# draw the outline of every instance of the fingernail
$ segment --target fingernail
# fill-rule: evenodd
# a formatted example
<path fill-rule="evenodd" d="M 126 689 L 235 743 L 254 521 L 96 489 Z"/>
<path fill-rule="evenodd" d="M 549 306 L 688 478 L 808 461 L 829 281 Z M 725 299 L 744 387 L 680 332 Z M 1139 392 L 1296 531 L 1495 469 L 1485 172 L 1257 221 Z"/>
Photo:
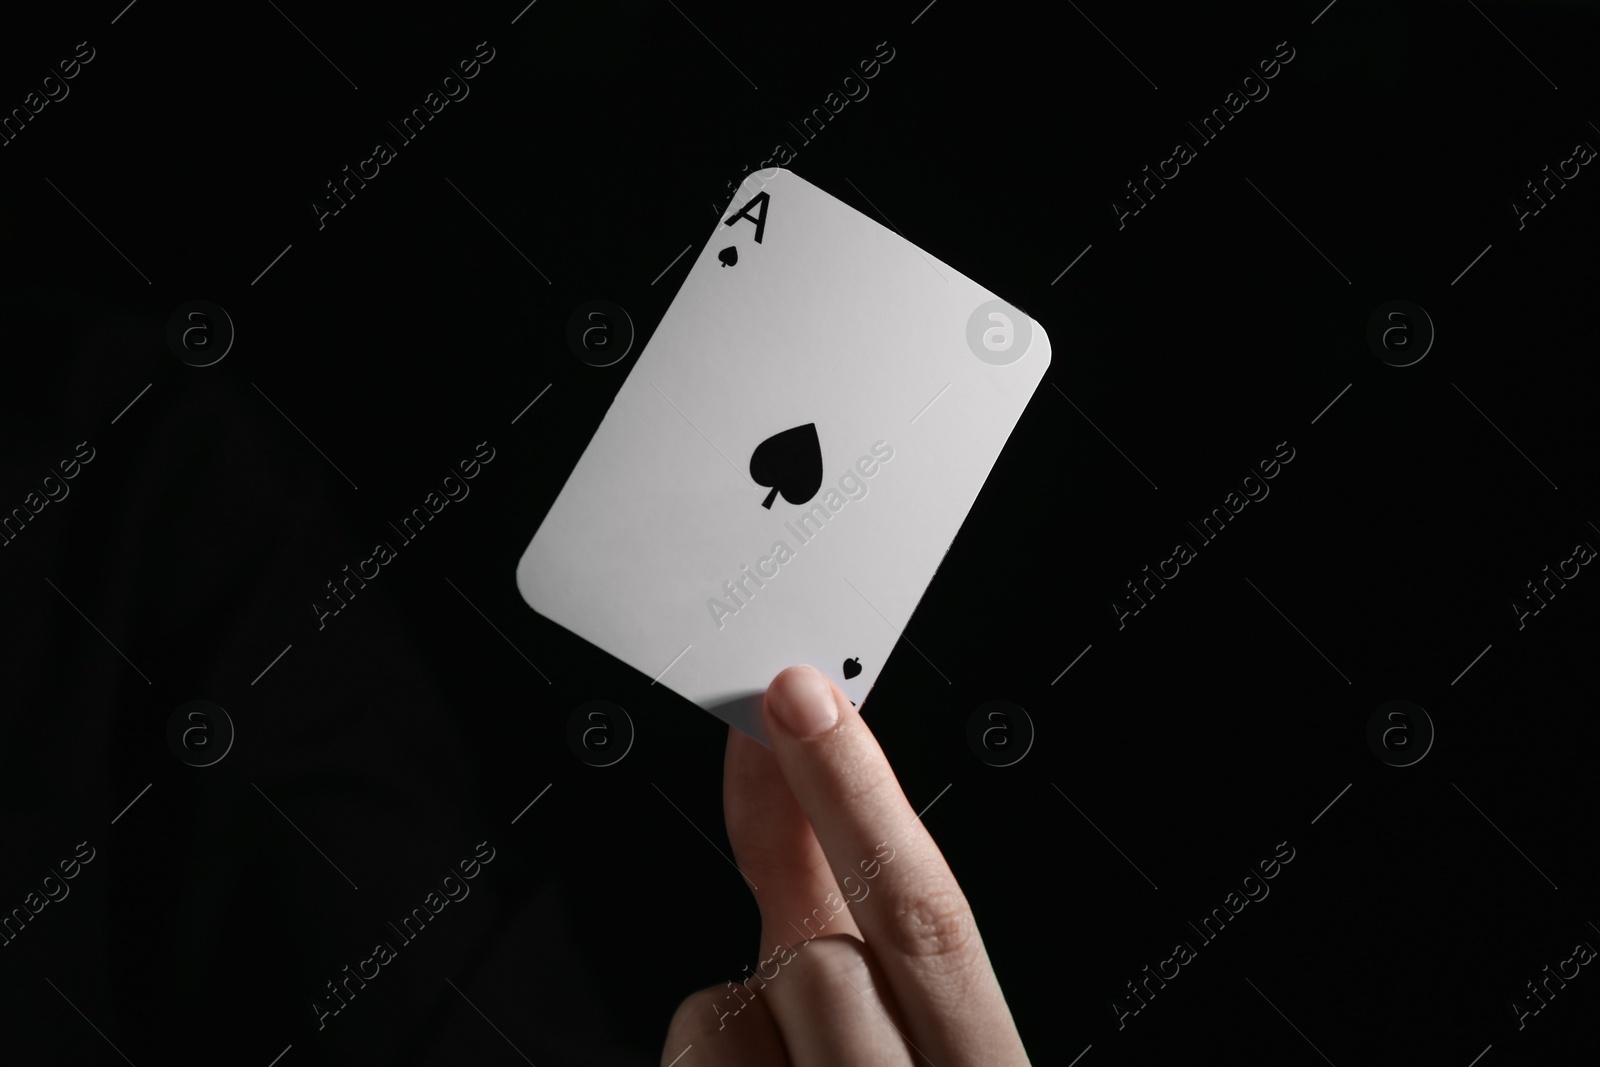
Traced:
<path fill-rule="evenodd" d="M 830 686 L 826 678 L 812 667 L 787 673 L 782 683 L 774 687 L 770 695 L 773 713 L 794 736 L 805 738 L 816 736 L 834 726 L 838 719 L 838 709 Z"/>

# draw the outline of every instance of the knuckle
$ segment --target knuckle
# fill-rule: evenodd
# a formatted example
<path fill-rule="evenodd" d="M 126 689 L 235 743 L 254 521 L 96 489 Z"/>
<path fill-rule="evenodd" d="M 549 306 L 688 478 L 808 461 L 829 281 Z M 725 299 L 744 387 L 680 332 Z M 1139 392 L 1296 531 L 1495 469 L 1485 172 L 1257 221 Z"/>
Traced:
<path fill-rule="evenodd" d="M 888 900 L 890 919 L 889 933 L 895 949 L 906 956 L 947 961 L 954 967 L 963 962 L 977 938 L 976 924 L 966 899 L 956 888 L 912 890 L 895 894 Z"/>
<path fill-rule="evenodd" d="M 695 992 L 684 999 L 674 1013 L 667 1031 L 670 1038 L 688 1040 L 705 1037 L 719 1030 L 717 1006 L 721 998 L 720 991 L 714 987 Z"/>
<path fill-rule="evenodd" d="M 849 1004 L 848 998 L 855 996 L 841 979 L 849 979 L 857 990 L 872 985 L 866 962 L 866 946 L 859 939 L 847 934 L 823 935 L 799 945 L 792 978 L 780 978 L 791 983 L 787 992 L 795 996 L 797 1001 L 816 1005 Z"/>

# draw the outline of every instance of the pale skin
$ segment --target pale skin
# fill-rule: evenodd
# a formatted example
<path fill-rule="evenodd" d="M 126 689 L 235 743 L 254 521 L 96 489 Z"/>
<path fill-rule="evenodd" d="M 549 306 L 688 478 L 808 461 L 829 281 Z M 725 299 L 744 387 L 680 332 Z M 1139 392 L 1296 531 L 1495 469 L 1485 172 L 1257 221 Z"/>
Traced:
<path fill-rule="evenodd" d="M 730 989 L 722 983 L 686 997 L 670 1022 L 660 1062 L 665 1067 L 693 1046 L 677 1067 L 912 1067 L 1026 1067 L 1029 1062 L 965 897 L 939 849 L 906 799 L 881 748 L 854 706 L 826 676 L 807 665 L 779 672 L 767 691 L 763 712 L 771 751 L 736 729 L 729 732 L 724 771 L 724 817 L 738 866 L 755 889 L 762 925 L 756 956 Z M 826 933 L 800 925 L 820 907 Z M 810 723 L 811 731 L 791 729 L 789 722 Z"/>

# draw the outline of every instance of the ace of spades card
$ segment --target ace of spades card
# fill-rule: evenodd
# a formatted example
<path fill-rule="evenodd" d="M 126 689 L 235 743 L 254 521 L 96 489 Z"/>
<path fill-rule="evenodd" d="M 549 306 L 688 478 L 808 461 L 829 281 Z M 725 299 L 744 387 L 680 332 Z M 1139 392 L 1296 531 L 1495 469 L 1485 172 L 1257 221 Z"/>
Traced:
<path fill-rule="evenodd" d="M 772 678 L 786 666 L 810 662 L 861 707 L 1050 362 L 1050 341 L 1038 322 L 907 240 L 787 170 L 776 168 L 765 182 L 751 175 L 697 255 L 676 296 L 518 563 L 517 586 L 531 608 L 766 745 L 761 699 Z"/>

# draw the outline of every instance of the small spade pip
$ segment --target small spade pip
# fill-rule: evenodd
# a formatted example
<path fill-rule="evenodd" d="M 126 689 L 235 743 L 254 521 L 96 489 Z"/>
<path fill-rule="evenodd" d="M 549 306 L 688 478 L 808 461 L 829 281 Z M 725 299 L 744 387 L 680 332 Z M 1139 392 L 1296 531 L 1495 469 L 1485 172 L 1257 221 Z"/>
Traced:
<path fill-rule="evenodd" d="M 862 673 L 862 667 L 859 659 L 854 656 L 845 660 L 843 664 L 842 673 L 846 680 L 851 679 Z"/>
<path fill-rule="evenodd" d="M 738 252 L 736 246 L 730 246 L 723 249 L 718 253 L 718 257 L 723 267 L 736 265 L 738 261 Z"/>
<path fill-rule="evenodd" d="M 780 491 L 788 503 L 798 505 L 806 503 L 816 495 L 822 485 L 823 471 L 820 443 L 813 422 L 780 432 L 763 441 L 753 452 L 749 467 L 751 476 L 759 485 L 772 487 L 761 505 L 769 510 Z"/>

